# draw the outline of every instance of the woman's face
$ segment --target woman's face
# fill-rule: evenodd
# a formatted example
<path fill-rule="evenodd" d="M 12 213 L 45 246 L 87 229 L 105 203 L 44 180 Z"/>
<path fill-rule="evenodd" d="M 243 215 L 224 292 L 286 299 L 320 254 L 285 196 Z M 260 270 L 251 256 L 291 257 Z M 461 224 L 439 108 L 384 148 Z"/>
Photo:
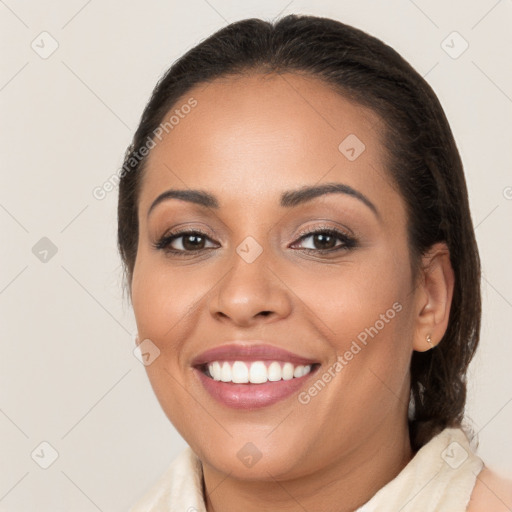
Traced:
<path fill-rule="evenodd" d="M 406 235 L 406 218 L 404 202 L 386 172 L 380 136 L 382 124 L 372 112 L 352 103 L 316 79 L 287 74 L 219 80 L 197 87 L 176 104 L 164 121 L 175 115 L 155 143 L 148 158 L 139 199 L 139 243 L 131 290 L 139 337 L 149 354 L 146 370 L 160 404 L 173 424 L 206 465 L 235 477 L 253 479 L 283 479 L 305 475 L 358 452 L 406 424 L 409 389 L 409 365 L 421 292 L 413 286 Z M 332 184 L 330 193 L 303 192 L 308 187 L 321 187 Z M 157 198 L 169 190 L 187 192 L 179 198 L 171 194 L 154 204 Z M 177 231 L 190 233 L 166 240 Z M 209 365 L 213 376 L 205 375 Z"/>

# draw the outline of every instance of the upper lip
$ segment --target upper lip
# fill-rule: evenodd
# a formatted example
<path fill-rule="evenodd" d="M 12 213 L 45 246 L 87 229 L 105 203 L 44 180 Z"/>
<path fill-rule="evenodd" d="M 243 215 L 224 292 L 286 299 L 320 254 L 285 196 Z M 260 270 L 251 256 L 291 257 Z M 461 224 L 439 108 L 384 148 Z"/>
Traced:
<path fill-rule="evenodd" d="M 206 350 L 193 359 L 191 365 L 194 366 L 200 366 L 214 361 L 227 360 L 252 361 L 277 360 L 290 362 L 296 365 L 305 365 L 314 364 L 318 362 L 312 359 L 304 357 L 273 345 L 257 342 L 248 343 L 232 342 Z"/>

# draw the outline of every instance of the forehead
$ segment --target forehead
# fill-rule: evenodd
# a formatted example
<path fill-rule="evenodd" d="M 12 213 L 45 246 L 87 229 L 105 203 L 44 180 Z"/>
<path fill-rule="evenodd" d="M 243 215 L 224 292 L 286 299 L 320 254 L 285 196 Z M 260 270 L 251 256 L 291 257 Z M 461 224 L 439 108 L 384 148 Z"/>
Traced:
<path fill-rule="evenodd" d="M 243 197 L 245 202 L 261 201 L 263 197 L 278 197 L 282 190 L 326 181 L 346 183 L 370 196 L 380 195 L 389 201 L 394 192 L 383 166 L 382 122 L 374 112 L 351 101 L 320 80 L 312 77 L 287 73 L 283 74 L 239 76 L 223 78 L 195 87 L 179 100 L 164 118 L 163 122 L 173 117 L 148 157 L 140 199 L 140 208 L 148 207 L 151 200 L 167 188 L 200 188 L 211 191 L 227 205 Z M 193 109 L 184 106 L 194 104 Z"/>

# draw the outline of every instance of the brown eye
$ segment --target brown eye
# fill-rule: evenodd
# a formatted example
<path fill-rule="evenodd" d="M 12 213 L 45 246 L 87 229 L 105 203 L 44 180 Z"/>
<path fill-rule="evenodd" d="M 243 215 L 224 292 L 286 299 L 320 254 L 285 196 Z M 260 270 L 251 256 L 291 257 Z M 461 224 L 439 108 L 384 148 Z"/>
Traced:
<path fill-rule="evenodd" d="M 182 245 L 185 250 L 195 250 L 204 248 L 205 238 L 201 235 L 189 234 L 178 238 L 183 238 Z"/>
<path fill-rule="evenodd" d="M 186 253 L 199 252 L 208 248 L 206 244 L 210 239 L 206 234 L 199 231 L 182 231 L 184 232 L 174 233 L 163 237 L 154 245 L 158 249 L 163 249 L 168 252 L 175 253 Z"/>
<path fill-rule="evenodd" d="M 317 252 L 335 252 L 339 250 L 348 250 L 358 245 L 355 239 L 337 230 L 331 228 L 329 229 L 323 229 L 310 232 L 302 235 L 299 241 L 312 240 L 308 244 L 303 245 L 309 245 L 309 247 L 302 247 L 303 250 Z"/>
<path fill-rule="evenodd" d="M 336 243 L 336 237 L 332 235 L 323 233 L 320 233 L 312 235 L 313 239 L 313 244 L 316 249 L 330 249 L 335 247 Z"/>

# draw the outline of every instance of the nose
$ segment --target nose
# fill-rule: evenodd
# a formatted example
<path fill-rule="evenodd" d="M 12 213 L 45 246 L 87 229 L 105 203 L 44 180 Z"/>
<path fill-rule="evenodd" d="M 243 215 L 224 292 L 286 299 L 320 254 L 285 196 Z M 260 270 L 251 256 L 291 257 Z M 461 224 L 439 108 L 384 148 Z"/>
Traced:
<path fill-rule="evenodd" d="M 209 307 L 210 312 L 217 320 L 227 322 L 246 327 L 263 322 L 268 323 L 287 317 L 292 309 L 292 304 L 289 289 L 279 276 L 279 272 L 272 268 L 265 255 L 265 250 L 252 264 L 245 261 L 235 252 L 231 269 L 226 273 L 215 288 L 210 298 Z"/>

